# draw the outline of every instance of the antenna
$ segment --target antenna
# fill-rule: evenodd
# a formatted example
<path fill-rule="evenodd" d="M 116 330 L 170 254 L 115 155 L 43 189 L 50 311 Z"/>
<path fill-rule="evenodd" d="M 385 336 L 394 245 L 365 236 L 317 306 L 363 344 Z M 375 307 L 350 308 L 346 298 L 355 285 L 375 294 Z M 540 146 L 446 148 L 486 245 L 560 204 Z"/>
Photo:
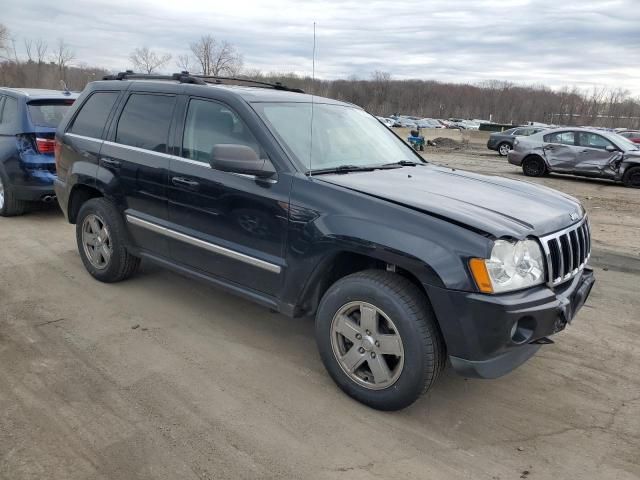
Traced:
<path fill-rule="evenodd" d="M 314 103 L 315 81 L 315 68 L 316 46 L 316 23 L 314 20 L 313 27 L 313 43 L 312 66 L 312 78 L 311 101 L 311 108 L 310 131 L 310 142 L 309 165 L 309 176 L 312 177 L 312 168 L 313 146 L 313 132 L 314 110 Z"/>

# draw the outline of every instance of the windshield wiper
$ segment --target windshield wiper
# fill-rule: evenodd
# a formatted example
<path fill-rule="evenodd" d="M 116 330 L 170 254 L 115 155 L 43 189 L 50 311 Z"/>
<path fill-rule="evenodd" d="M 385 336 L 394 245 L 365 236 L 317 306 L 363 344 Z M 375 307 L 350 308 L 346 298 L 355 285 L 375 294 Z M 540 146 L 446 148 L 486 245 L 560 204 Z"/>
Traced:
<path fill-rule="evenodd" d="M 380 166 L 372 165 L 365 165 L 361 166 L 355 165 L 342 165 L 335 167 L 320 169 L 316 169 L 308 171 L 307 175 L 311 174 L 316 175 L 320 174 L 341 173 L 359 172 L 366 171 L 372 171 L 378 169 L 385 168 L 389 168 L 384 165 Z"/>
<path fill-rule="evenodd" d="M 423 165 L 423 163 L 409 160 L 402 160 L 397 162 L 386 164 L 383 166 L 412 166 Z"/>

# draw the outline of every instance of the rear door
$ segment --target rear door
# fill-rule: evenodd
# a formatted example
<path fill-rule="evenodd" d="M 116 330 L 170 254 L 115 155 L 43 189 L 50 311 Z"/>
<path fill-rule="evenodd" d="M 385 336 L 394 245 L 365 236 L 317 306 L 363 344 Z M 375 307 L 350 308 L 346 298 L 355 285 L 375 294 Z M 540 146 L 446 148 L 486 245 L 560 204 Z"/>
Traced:
<path fill-rule="evenodd" d="M 615 176 L 615 169 L 617 162 L 621 157 L 621 154 L 613 143 L 601 135 L 590 132 L 578 132 L 578 138 L 581 147 L 578 156 L 578 161 L 576 167 L 576 172 L 583 175 L 604 176 L 611 177 Z M 616 148 L 616 151 L 608 151 L 607 148 Z"/>
<path fill-rule="evenodd" d="M 169 163 L 167 148 L 172 119 L 177 97 L 176 94 L 160 92 L 136 91 L 127 93 L 122 106 L 111 124 L 109 135 L 100 153 L 100 181 L 106 186 L 109 194 L 126 213 L 131 235 L 136 245 L 150 252 L 164 256 L 168 255 L 168 245 L 165 236 L 139 225 L 140 220 L 162 225 L 167 222 L 167 203 L 166 188 Z"/>
<path fill-rule="evenodd" d="M 564 131 L 549 134 L 544 136 L 544 145 L 543 150 L 547 164 L 551 167 L 551 169 L 557 171 L 572 172 L 576 167 L 578 156 L 579 144 L 578 146 L 576 132 L 572 131 Z"/>
<path fill-rule="evenodd" d="M 110 91 L 96 91 L 90 94 L 79 108 L 66 131 L 61 146 L 57 171 L 58 178 L 68 183 L 83 183 L 94 184 L 98 166 L 98 160 L 104 134 L 109 117 L 114 109 L 120 93 L 117 89 Z"/>

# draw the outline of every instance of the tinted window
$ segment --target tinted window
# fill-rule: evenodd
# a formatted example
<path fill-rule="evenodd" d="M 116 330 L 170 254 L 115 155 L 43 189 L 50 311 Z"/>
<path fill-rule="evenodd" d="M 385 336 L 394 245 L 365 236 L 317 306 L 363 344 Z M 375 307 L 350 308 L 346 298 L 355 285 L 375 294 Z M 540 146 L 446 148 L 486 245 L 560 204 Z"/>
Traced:
<path fill-rule="evenodd" d="M 90 96 L 88 100 L 84 103 L 76 117 L 70 130 L 69 131 L 76 134 L 94 138 L 101 138 L 104 127 L 108 116 L 118 96 L 118 92 L 96 92 Z"/>
<path fill-rule="evenodd" d="M 182 157 L 209 163 L 213 147 L 217 144 L 238 144 L 252 147 L 261 158 L 266 157 L 255 138 L 246 125 L 234 112 L 224 105 L 215 102 L 196 99 L 192 99 L 189 104 L 183 139 Z"/>
<path fill-rule="evenodd" d="M 18 116 L 18 107 L 17 100 L 11 97 L 6 96 L 5 99 L 4 106 L 2 110 L 2 116 L 0 122 L 3 125 L 9 125 L 14 123 Z"/>
<path fill-rule="evenodd" d="M 552 143 L 570 145 L 575 145 L 575 136 L 574 132 L 558 132 L 544 136 L 544 141 L 547 143 Z"/>
<path fill-rule="evenodd" d="M 131 94 L 123 110 L 118 123 L 115 142 L 158 152 L 166 152 L 168 135 L 176 97 L 174 96 L 150 94 Z"/>
<path fill-rule="evenodd" d="M 56 101 L 49 100 L 45 101 L 33 101 L 28 103 L 28 111 L 32 123 L 37 126 L 51 127 L 55 128 L 60 122 L 70 106 L 73 104 L 73 100 L 68 100 Z"/>
<path fill-rule="evenodd" d="M 580 145 L 584 147 L 593 148 L 604 149 L 609 146 L 613 147 L 613 144 L 608 140 L 600 135 L 592 133 L 584 132 L 580 132 L 579 137 Z"/>

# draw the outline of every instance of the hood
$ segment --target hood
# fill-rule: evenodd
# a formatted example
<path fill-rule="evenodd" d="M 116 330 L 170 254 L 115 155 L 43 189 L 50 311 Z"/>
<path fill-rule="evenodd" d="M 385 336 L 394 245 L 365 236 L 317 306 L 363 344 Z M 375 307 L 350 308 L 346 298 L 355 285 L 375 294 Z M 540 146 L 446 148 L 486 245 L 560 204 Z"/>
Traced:
<path fill-rule="evenodd" d="M 327 182 L 387 200 L 437 216 L 498 237 L 509 236 L 523 238 L 529 235 L 542 236 L 565 228 L 582 218 L 582 208 L 577 199 L 550 188 L 500 177 L 483 175 L 429 164 L 424 166 L 406 167 L 395 169 L 325 175 L 317 178 Z"/>

